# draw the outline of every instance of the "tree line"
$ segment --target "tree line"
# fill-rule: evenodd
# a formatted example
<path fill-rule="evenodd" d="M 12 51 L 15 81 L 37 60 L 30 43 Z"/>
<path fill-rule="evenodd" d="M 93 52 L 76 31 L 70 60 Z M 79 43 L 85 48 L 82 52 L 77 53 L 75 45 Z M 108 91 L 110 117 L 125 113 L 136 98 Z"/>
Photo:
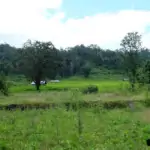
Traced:
<path fill-rule="evenodd" d="M 3 72 L 4 75 L 7 76 L 11 74 L 24 74 L 28 80 L 35 80 L 37 90 L 41 89 L 40 88 L 40 80 L 46 77 L 50 79 L 55 79 L 57 75 L 62 78 L 66 78 L 72 76 L 78 75 L 82 75 L 86 78 L 88 78 L 93 67 L 94 68 L 103 67 L 111 70 L 115 70 L 118 72 L 124 72 L 128 75 L 131 86 L 133 90 L 136 82 L 145 83 L 150 83 L 150 52 L 148 48 L 142 47 L 141 36 L 138 32 L 127 33 L 120 43 L 121 47 L 122 48 L 114 50 L 100 48 L 98 45 L 94 45 L 92 44 L 88 46 L 83 45 L 77 45 L 73 47 L 69 47 L 64 49 L 58 49 L 54 46 L 52 42 L 48 42 L 34 41 L 29 40 L 20 48 L 13 47 L 8 44 L 0 44 L 0 72 Z"/>

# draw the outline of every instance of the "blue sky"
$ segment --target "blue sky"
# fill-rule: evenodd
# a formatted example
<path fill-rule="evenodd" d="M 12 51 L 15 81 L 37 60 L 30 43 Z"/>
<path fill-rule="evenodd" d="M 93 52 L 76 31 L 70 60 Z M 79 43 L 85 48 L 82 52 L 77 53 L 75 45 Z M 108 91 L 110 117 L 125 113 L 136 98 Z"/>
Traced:
<path fill-rule="evenodd" d="M 65 12 L 67 18 L 81 18 L 81 17 L 94 15 L 99 13 L 108 12 L 113 12 L 121 10 L 130 10 L 134 8 L 134 9 L 139 10 L 150 10 L 150 0 L 63 0 L 61 8 L 62 11 Z"/>
<path fill-rule="evenodd" d="M 103 48 L 116 49 L 120 47 L 120 42 L 125 35 L 129 32 L 137 31 L 142 37 L 143 46 L 150 48 L 150 0 L 85 0 L 0 0 L 0 16 L 1 20 L 0 27 L 0 41 L 1 43 L 5 42 L 12 45 L 20 48 L 27 39 L 45 41 L 51 41 L 57 48 L 63 47 L 67 47 L 74 46 L 78 44 L 90 45 L 91 44 L 96 44 Z"/>

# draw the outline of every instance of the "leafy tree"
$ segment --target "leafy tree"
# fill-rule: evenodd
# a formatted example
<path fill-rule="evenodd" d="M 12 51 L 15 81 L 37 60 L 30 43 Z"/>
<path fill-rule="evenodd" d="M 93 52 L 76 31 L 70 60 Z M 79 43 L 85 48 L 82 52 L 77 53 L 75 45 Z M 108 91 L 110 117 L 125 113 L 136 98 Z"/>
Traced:
<path fill-rule="evenodd" d="M 148 89 L 150 89 L 150 60 L 146 61 L 146 62 L 143 69 L 143 73 L 141 74 L 143 74 L 145 78 L 144 79 L 146 80 L 144 80 L 148 85 Z"/>
<path fill-rule="evenodd" d="M 144 70 L 143 66 L 139 68 L 138 67 L 137 74 L 137 78 L 136 76 L 137 82 L 141 85 L 139 86 L 144 86 L 144 84 L 145 84 L 147 79 L 145 78 L 147 78 L 144 72 Z"/>
<path fill-rule="evenodd" d="M 128 53 L 125 53 L 125 51 L 119 50 L 115 50 L 101 49 L 98 45 L 94 45 L 92 44 L 88 46 L 82 45 L 78 45 L 64 49 L 56 50 L 57 56 L 58 59 L 55 59 L 56 68 L 51 67 L 45 71 L 44 72 L 47 78 L 54 79 L 55 79 L 58 74 L 63 78 L 65 78 L 76 75 L 83 75 L 83 69 L 86 65 L 85 62 L 91 64 L 92 64 L 97 68 L 103 68 L 111 70 L 115 73 L 120 74 L 125 70 L 122 66 L 123 63 L 129 76 L 130 75 L 132 74 L 128 66 L 128 60 L 125 64 L 125 60 L 127 60 Z M 20 66 L 20 60 L 22 61 L 20 56 L 25 47 L 21 49 L 16 48 L 11 46 L 7 44 L 0 44 L 0 71 L 2 71 L 7 75 L 20 75 L 27 74 L 27 73 L 24 69 L 24 67 Z M 143 62 L 150 59 L 150 50 L 146 48 L 142 48 L 142 50 L 138 52 L 138 59 L 137 63 L 139 64 L 139 60 L 138 60 L 140 57 L 141 69 L 144 67 Z M 140 69 L 137 74 L 136 72 L 136 77 L 138 74 L 138 79 L 136 79 L 136 81 L 140 79 L 139 83 L 140 82 L 142 82 L 142 77 L 139 78 L 140 72 L 139 74 Z M 31 77 L 26 75 L 30 80 L 31 80 Z M 53 57 L 52 55 L 51 62 L 55 56 Z M 34 44 L 31 41 L 32 45 Z M 120 56 L 124 56 L 125 57 L 120 57 Z"/>
<path fill-rule="evenodd" d="M 16 48 L 9 46 L 11 45 L 5 44 L 0 44 L 0 71 L 2 71 L 5 75 L 9 75 L 8 74 L 13 72 L 15 70 L 14 63 L 15 58 L 16 54 Z"/>
<path fill-rule="evenodd" d="M 123 52 L 123 56 L 124 66 L 129 78 L 132 90 L 134 90 L 137 74 L 137 70 L 139 66 L 140 62 L 139 61 L 139 53 L 141 49 L 141 35 L 138 34 L 138 32 L 131 32 L 129 33 L 125 36 L 121 42 L 121 44 L 120 44 L 122 47 Z"/>
<path fill-rule="evenodd" d="M 92 68 L 91 64 L 87 63 L 82 67 L 82 71 L 85 78 L 88 78 L 92 69 Z"/>
<path fill-rule="evenodd" d="M 35 81 L 36 87 L 36 88 L 39 92 L 40 88 L 40 82 L 43 78 L 48 77 L 51 73 L 55 72 L 58 67 L 58 54 L 57 50 L 51 42 L 41 42 L 39 41 L 31 42 L 31 40 L 28 40 L 24 45 L 22 49 L 19 50 L 20 62 L 20 68 L 27 78 L 29 78 L 34 81 Z"/>
<path fill-rule="evenodd" d="M 139 84 L 144 85 L 146 83 L 148 86 L 149 91 L 150 89 L 150 60 L 147 60 L 142 67 L 139 68 L 137 72 L 137 79 L 138 83 L 141 83 Z"/>

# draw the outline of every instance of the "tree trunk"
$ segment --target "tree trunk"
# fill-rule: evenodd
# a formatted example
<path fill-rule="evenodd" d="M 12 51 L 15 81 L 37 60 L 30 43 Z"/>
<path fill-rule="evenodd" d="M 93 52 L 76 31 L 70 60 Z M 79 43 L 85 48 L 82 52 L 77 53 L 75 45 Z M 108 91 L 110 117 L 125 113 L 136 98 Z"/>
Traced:
<path fill-rule="evenodd" d="M 131 89 L 132 93 L 135 89 L 135 81 L 133 77 L 130 77 L 130 81 Z"/>
<path fill-rule="evenodd" d="M 135 83 L 133 82 L 131 82 L 131 87 L 132 93 L 135 89 Z"/>
<path fill-rule="evenodd" d="M 36 90 L 39 91 L 40 91 L 40 85 L 38 84 L 36 84 Z"/>
<path fill-rule="evenodd" d="M 135 89 L 135 81 L 136 83 L 135 76 L 135 71 L 132 71 L 130 76 L 129 77 L 131 88 L 132 93 Z"/>
<path fill-rule="evenodd" d="M 36 90 L 39 91 L 40 91 L 40 78 L 37 77 L 35 82 L 36 86 Z"/>

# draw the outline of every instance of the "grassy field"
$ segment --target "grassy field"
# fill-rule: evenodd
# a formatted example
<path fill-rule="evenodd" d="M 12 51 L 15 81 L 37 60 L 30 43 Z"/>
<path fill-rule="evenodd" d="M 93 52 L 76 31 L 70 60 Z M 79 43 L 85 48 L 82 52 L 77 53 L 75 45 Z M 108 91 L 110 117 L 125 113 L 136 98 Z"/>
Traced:
<path fill-rule="evenodd" d="M 23 104 L 42 103 L 54 103 L 73 102 L 83 101 L 88 102 L 105 102 L 114 101 L 118 101 L 122 102 L 131 100 L 134 101 L 141 101 L 145 99 L 145 94 L 143 93 L 134 94 L 126 93 L 123 96 L 123 93 L 105 93 L 87 94 L 78 93 L 71 91 L 50 91 L 52 92 L 46 91 L 39 92 L 33 91 L 35 92 L 12 93 L 10 96 L 6 97 L 2 95 L 0 97 L 0 105 L 4 104 Z"/>
<path fill-rule="evenodd" d="M 4 149 L 23 150 L 35 149 L 46 150 L 76 150 L 74 149 L 80 150 L 84 149 L 91 150 L 96 150 L 103 149 L 108 150 L 112 149 L 117 150 L 123 149 L 121 150 L 148 150 L 146 143 L 146 139 L 150 138 L 150 134 L 149 117 L 150 111 L 146 109 L 139 109 L 134 112 L 129 111 L 131 110 L 125 109 L 106 110 L 100 109 L 93 108 L 89 109 L 82 109 L 79 111 L 66 111 L 63 109 L 39 110 L 30 110 L 21 112 L 19 111 L 15 111 L 11 112 L 7 111 L 0 111 L 0 134 L 0 147 Z"/>
<path fill-rule="evenodd" d="M 109 92 L 126 91 L 129 87 L 129 86 L 128 82 L 120 81 L 114 80 L 116 81 L 110 80 L 112 81 L 106 80 L 88 80 L 90 79 L 84 80 L 79 79 L 77 80 L 63 80 L 58 83 L 50 83 L 50 82 L 45 86 L 41 86 L 41 90 L 48 91 L 56 91 L 69 90 L 77 88 L 82 89 L 90 85 L 97 85 L 99 89 L 100 92 Z M 35 86 L 29 84 L 19 85 L 18 84 L 11 86 L 10 91 L 11 92 L 18 92 L 31 91 L 35 91 Z"/>
<path fill-rule="evenodd" d="M 12 111 L 4 110 L 0 110 L 0 149 L 25 150 L 68 150 L 100 150 L 130 150 L 148 150 L 146 143 L 146 139 L 150 138 L 150 127 L 149 125 L 150 121 L 149 117 L 150 113 L 149 109 L 143 105 L 146 97 L 144 92 L 139 89 L 132 93 L 128 90 L 129 86 L 127 82 L 122 81 L 86 80 L 77 80 L 74 79 L 70 80 L 64 80 L 59 83 L 50 83 L 46 86 L 42 86 L 42 92 L 36 92 L 34 86 L 28 85 L 13 85 L 10 89 L 10 95 L 7 97 L 0 95 L 0 106 L 7 106 L 12 104 L 25 105 L 46 104 L 44 105 L 53 104 L 58 104 L 62 107 L 52 107 L 48 109 L 34 109 L 29 108 L 23 111 L 17 109 Z M 99 88 L 99 92 L 94 94 L 84 94 L 74 91 L 74 88 L 82 89 L 90 85 L 97 85 Z M 66 108 L 65 103 L 76 104 L 77 108 L 68 110 Z M 129 101 L 133 102 L 131 108 Z M 85 102 L 93 105 L 88 106 Z M 78 104 L 82 104 L 80 108 Z M 109 105 L 113 107 L 105 107 Z"/>

